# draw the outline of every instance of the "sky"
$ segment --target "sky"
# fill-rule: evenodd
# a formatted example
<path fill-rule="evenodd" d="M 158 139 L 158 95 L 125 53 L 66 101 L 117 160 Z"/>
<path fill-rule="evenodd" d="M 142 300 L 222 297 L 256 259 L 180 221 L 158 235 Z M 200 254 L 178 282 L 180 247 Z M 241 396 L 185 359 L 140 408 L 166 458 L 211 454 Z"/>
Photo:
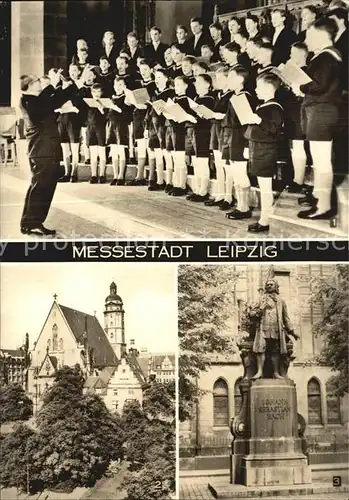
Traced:
<path fill-rule="evenodd" d="M 114 281 L 117 286 L 117 292 L 123 300 L 125 312 L 125 325 L 126 341 L 129 348 L 129 339 L 135 339 L 135 348 L 147 347 L 149 352 L 177 352 L 177 297 L 176 266 L 160 264 L 78 263 L 9 264 L 2 264 L 0 276 L 1 290 L 1 347 L 12 349 L 19 347 L 24 342 L 25 332 L 29 333 L 31 349 L 39 334 L 53 302 L 53 295 L 57 293 L 57 303 L 91 314 L 95 312 L 104 329 L 104 301 L 109 292 L 110 283 Z"/>

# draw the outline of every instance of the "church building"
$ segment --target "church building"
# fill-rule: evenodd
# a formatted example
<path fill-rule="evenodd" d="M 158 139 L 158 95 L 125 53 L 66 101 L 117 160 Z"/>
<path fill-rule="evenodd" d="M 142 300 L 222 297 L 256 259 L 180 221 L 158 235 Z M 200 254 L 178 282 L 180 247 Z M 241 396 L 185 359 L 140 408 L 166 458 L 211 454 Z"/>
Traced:
<path fill-rule="evenodd" d="M 113 281 L 110 286 L 109 295 L 105 298 L 104 313 L 104 329 L 100 324 L 96 316 L 82 312 L 58 303 L 56 296 L 32 351 L 28 380 L 28 391 L 34 401 L 36 410 L 41 403 L 42 397 L 46 390 L 52 385 L 56 371 L 64 365 L 71 366 L 79 364 L 84 372 L 86 379 L 84 391 L 90 393 L 95 393 L 100 395 L 110 410 L 122 409 L 125 402 L 130 399 L 138 399 L 141 403 L 143 387 L 147 379 L 147 361 L 143 370 L 137 358 L 139 353 L 132 348 L 127 351 L 125 336 L 125 312 L 122 299 L 117 293 L 117 286 Z"/>

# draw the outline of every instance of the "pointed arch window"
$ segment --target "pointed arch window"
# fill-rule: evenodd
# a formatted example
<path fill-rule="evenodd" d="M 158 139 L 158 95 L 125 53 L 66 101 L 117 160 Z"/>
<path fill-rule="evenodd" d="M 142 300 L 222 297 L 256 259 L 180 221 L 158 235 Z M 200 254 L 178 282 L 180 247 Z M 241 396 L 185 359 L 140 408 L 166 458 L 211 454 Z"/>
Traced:
<path fill-rule="evenodd" d="M 213 389 L 213 423 L 214 427 L 225 427 L 229 425 L 229 419 L 228 396 L 228 387 L 226 382 L 222 379 L 218 379 L 215 383 Z"/>
<path fill-rule="evenodd" d="M 234 413 L 236 417 L 240 412 L 242 404 L 242 396 L 240 392 L 240 383 L 242 379 L 240 378 L 238 378 L 235 383 L 234 388 Z"/>
<path fill-rule="evenodd" d="M 309 380 L 307 388 L 308 412 L 308 424 L 315 424 L 322 425 L 322 415 L 321 394 L 321 390 L 320 383 L 314 378 Z"/>
<path fill-rule="evenodd" d="M 340 398 L 336 394 L 334 389 L 331 383 L 327 381 L 326 386 L 326 394 L 327 416 L 327 424 L 341 424 Z"/>
<path fill-rule="evenodd" d="M 57 351 L 58 349 L 58 328 L 56 324 L 54 324 L 52 328 L 52 349 L 53 351 Z"/>

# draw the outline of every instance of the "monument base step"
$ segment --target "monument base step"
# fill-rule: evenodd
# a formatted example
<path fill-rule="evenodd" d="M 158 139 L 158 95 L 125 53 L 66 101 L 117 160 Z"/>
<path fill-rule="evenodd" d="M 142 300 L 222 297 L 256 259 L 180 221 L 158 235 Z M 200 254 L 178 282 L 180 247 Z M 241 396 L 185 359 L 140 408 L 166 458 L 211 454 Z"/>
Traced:
<path fill-rule="evenodd" d="M 208 486 L 209 489 L 215 498 L 219 499 L 236 498 L 245 498 L 250 499 L 255 498 L 279 496 L 297 496 L 312 495 L 327 494 L 344 493 L 349 492 L 349 486 L 347 485 L 335 487 L 325 483 L 318 483 L 314 485 L 271 486 L 247 487 L 242 485 L 230 484 L 227 479 L 214 479 L 209 481 Z"/>

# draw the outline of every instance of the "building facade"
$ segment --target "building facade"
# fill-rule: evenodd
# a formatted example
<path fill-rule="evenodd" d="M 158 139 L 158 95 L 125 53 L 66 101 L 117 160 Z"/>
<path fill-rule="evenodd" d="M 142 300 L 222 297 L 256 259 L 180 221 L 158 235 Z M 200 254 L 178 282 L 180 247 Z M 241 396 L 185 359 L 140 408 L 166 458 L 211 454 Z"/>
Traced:
<path fill-rule="evenodd" d="M 25 353 L 23 349 L 0 349 L 0 387 L 12 384 L 17 384 L 24 388 L 26 387 L 27 373 L 26 357 Z"/>
<path fill-rule="evenodd" d="M 301 336 L 294 344 L 295 359 L 291 364 L 287 375 L 296 383 L 298 412 L 303 416 L 307 424 L 306 435 L 311 444 L 310 449 L 328 451 L 343 447 L 347 438 L 348 412 L 347 400 L 334 396 L 330 383 L 333 372 L 329 367 L 320 365 L 317 360 L 321 350 L 321 339 L 313 335 L 313 326 L 322 316 L 322 308 L 310 300 L 316 278 L 325 278 L 333 274 L 333 266 L 317 264 L 305 265 L 274 265 L 275 276 L 280 286 L 280 297 L 287 302 L 288 311 L 296 332 Z M 197 404 L 192 420 L 180 425 L 180 446 L 181 468 L 213 468 L 228 467 L 231 441 L 230 426 L 231 419 L 240 411 L 241 397 L 238 386 L 243 373 L 238 351 L 228 358 L 221 356 L 213 356 L 211 367 L 201 375 L 198 381 L 199 387 L 207 391 Z M 258 299 L 259 291 L 267 276 L 267 266 L 240 265 L 235 268 L 237 275 L 234 291 L 234 305 L 228 330 L 233 339 L 239 333 L 241 317 L 244 304 L 254 302 Z"/>

